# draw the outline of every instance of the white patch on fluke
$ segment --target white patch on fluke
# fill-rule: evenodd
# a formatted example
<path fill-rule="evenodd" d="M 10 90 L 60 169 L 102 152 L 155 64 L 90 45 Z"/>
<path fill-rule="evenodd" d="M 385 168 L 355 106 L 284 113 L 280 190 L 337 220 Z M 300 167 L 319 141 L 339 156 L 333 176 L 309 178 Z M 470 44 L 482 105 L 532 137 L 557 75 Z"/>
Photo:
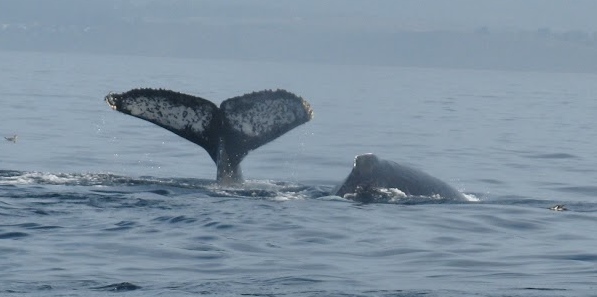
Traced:
<path fill-rule="evenodd" d="M 275 98 L 277 99 L 261 100 L 252 104 L 249 109 L 240 109 L 233 105 L 226 106 L 224 112 L 226 117 L 230 124 L 232 129 L 250 136 L 258 136 L 272 132 L 274 128 L 282 126 L 291 125 L 297 121 L 297 114 L 304 113 L 304 108 L 302 104 L 297 104 L 296 99 L 282 98 Z"/>
<path fill-rule="evenodd" d="M 212 111 L 204 109 L 196 110 L 190 107 L 172 104 L 167 98 L 159 97 L 152 98 L 144 97 L 138 97 L 131 100 L 124 100 L 122 104 L 122 109 L 126 110 L 132 115 L 153 122 L 159 122 L 160 124 L 173 129 L 182 130 L 189 128 L 196 133 L 203 133 L 212 118 Z"/>
<path fill-rule="evenodd" d="M 245 134 L 253 137 L 258 135 L 254 132 L 253 128 L 250 123 L 244 122 L 242 122 L 240 123 L 242 127 L 240 131 L 241 131 Z"/>

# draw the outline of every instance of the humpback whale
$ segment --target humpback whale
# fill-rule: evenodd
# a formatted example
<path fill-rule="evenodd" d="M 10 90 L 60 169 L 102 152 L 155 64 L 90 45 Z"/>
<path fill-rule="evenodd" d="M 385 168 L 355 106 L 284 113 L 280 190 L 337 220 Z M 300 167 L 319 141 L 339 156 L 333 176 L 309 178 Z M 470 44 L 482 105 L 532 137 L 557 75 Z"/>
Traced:
<path fill-rule="evenodd" d="M 240 163 L 249 152 L 273 140 L 294 128 L 312 119 L 313 111 L 308 102 L 296 95 L 284 90 L 266 90 L 250 93 L 225 100 L 218 106 L 206 99 L 169 90 L 142 88 L 120 93 L 109 93 L 104 100 L 115 110 L 150 122 L 166 129 L 204 148 L 217 166 L 217 182 L 224 184 L 243 182 Z"/>
<path fill-rule="evenodd" d="M 392 161 L 382 159 L 373 154 L 363 154 L 355 157 L 353 169 L 343 183 L 334 190 L 333 194 L 344 198 L 362 202 L 374 202 L 382 198 L 386 194 L 382 190 L 393 189 L 397 189 L 409 196 L 414 196 L 439 197 L 452 200 L 466 200 L 464 195 L 444 182 L 417 169 L 402 165 Z"/>

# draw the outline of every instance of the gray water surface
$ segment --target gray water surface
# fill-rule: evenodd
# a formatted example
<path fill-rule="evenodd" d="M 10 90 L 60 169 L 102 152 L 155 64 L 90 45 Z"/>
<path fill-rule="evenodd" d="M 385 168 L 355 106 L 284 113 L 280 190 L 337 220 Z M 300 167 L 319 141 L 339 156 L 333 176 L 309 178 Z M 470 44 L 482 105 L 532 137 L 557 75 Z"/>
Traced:
<path fill-rule="evenodd" d="M 591 296 L 597 287 L 597 202 L 597 166 L 596 75 L 585 74 L 508 72 L 176 59 L 160 58 L 1 52 L 0 57 L 0 136 L 20 135 L 17 142 L 0 142 L 0 296 L 104 296 L 116 291 L 129 296 Z M 137 87 L 161 87 L 205 97 L 219 104 L 223 99 L 266 88 L 284 88 L 306 98 L 315 110 L 315 119 L 249 154 L 242 165 L 248 182 L 244 187 L 222 188 L 213 184 L 215 165 L 201 148 L 155 125 L 112 111 L 102 99 L 110 91 L 120 92 Z M 471 197 L 471 203 L 416 202 L 361 205 L 328 195 L 333 187 L 349 174 L 355 154 L 369 153 L 414 166 L 448 182 Z M 555 212 L 547 209 L 556 204 L 565 204 L 569 211 Z"/>

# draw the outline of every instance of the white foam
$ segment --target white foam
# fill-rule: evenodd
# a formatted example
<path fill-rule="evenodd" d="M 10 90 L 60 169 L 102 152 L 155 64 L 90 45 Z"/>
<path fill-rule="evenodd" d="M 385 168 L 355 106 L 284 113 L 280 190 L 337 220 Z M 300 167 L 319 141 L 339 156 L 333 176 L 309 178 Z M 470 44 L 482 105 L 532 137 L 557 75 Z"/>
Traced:
<path fill-rule="evenodd" d="M 472 194 L 461 193 L 463 194 L 463 196 L 468 200 L 466 201 L 473 202 L 479 202 L 480 200 L 479 198 Z"/>
<path fill-rule="evenodd" d="M 407 197 L 406 193 L 397 188 L 380 188 L 379 191 L 383 193 L 389 195 L 387 196 L 391 197 L 390 202 L 397 201 L 399 200 Z"/>
<path fill-rule="evenodd" d="M 23 185 L 43 183 L 50 184 L 63 184 L 72 183 L 78 181 L 80 177 L 75 175 L 65 174 L 57 174 L 38 172 L 27 172 L 17 176 L 3 177 L 0 181 L 0 185 Z"/>
<path fill-rule="evenodd" d="M 246 180 L 244 183 L 236 185 L 231 185 L 223 186 L 216 183 L 208 186 L 207 188 L 216 194 L 224 196 L 247 196 L 256 198 L 265 199 L 273 201 L 280 201 L 299 200 L 313 198 L 308 192 L 291 190 L 294 185 L 290 184 L 284 184 L 282 185 L 272 180 Z M 261 196 L 261 192 L 267 191 L 271 195 Z"/>

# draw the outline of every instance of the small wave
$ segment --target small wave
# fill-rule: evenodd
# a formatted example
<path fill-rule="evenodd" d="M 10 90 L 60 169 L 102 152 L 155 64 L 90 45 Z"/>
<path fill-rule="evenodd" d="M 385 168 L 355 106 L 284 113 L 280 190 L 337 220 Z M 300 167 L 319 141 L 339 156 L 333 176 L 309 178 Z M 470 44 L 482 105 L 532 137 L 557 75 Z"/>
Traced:
<path fill-rule="evenodd" d="M 167 222 L 175 224 L 178 223 L 192 223 L 196 221 L 197 221 L 197 219 L 188 217 L 183 215 L 179 216 L 161 216 L 153 219 L 153 221 L 160 222 Z"/>
<path fill-rule="evenodd" d="M 528 158 L 539 159 L 572 159 L 579 158 L 576 156 L 571 154 L 565 153 L 548 153 L 544 154 L 536 154 L 527 156 Z"/>
<path fill-rule="evenodd" d="M 556 288 L 538 287 L 525 287 L 527 288 L 522 288 L 523 290 L 536 291 L 567 291 L 567 289 L 561 288 Z"/>
<path fill-rule="evenodd" d="M 122 176 L 106 173 L 59 173 L 37 172 L 28 172 L 0 170 L 0 185 L 55 185 L 78 186 L 129 186 L 152 185 L 158 185 L 173 186 L 181 188 L 200 188 L 215 182 L 200 179 L 178 178 L 159 178 L 148 176 L 143 176 L 138 178 Z"/>
<path fill-rule="evenodd" d="M 22 228 L 34 230 L 39 230 L 58 229 L 63 227 L 52 225 L 43 225 L 36 223 L 20 223 L 22 224 L 4 225 L 0 225 L 1 226 L 19 227 Z"/>
<path fill-rule="evenodd" d="M 265 281 L 265 283 L 272 285 L 306 285 L 310 284 L 323 282 L 323 280 L 317 279 L 312 277 L 306 278 L 308 277 L 277 277 Z"/>
<path fill-rule="evenodd" d="M 355 193 L 348 193 L 344 195 L 343 199 L 365 203 L 383 203 L 408 205 L 419 204 L 430 204 L 453 203 L 458 201 L 451 199 L 445 198 L 439 195 L 408 195 L 399 189 L 397 188 L 369 187 L 365 188 L 357 187 Z M 474 194 L 463 194 L 468 202 L 476 202 L 481 201 Z"/>
<path fill-rule="evenodd" d="M 0 239 L 16 239 L 26 237 L 30 235 L 28 233 L 20 232 L 6 232 L 4 233 L 0 233 Z"/>
<path fill-rule="evenodd" d="M 554 189 L 561 192 L 566 192 L 585 195 L 593 197 L 597 195 L 597 186 L 569 186 L 565 187 L 561 187 Z"/>
<path fill-rule="evenodd" d="M 482 182 L 487 184 L 498 185 L 504 184 L 504 182 L 499 180 L 493 179 L 478 179 L 479 182 Z"/>
<path fill-rule="evenodd" d="M 484 204 L 516 206 L 521 206 L 549 210 L 558 205 L 564 207 L 566 211 L 571 212 L 589 213 L 593 212 L 597 212 L 597 203 L 590 201 L 573 201 L 549 199 L 538 199 L 516 195 L 505 195 L 507 196 L 490 197 L 492 199 L 482 200 L 483 205 Z"/>
<path fill-rule="evenodd" d="M 78 180 L 74 177 L 63 174 L 53 174 L 37 172 L 29 172 L 7 171 L 2 171 L 0 174 L 0 185 L 17 185 L 40 184 L 64 184 Z"/>
<path fill-rule="evenodd" d="M 138 225 L 136 222 L 130 221 L 121 221 L 115 224 L 116 227 L 106 228 L 105 227 L 104 231 L 121 231 L 128 230 L 132 229 Z"/>
<path fill-rule="evenodd" d="M 33 172 L 7 171 L 0 171 L 0 185 L 29 185 L 33 184 L 48 185 L 98 185 L 107 184 L 110 182 L 122 182 L 123 177 L 107 174 L 81 174 L 59 173 Z"/>
<path fill-rule="evenodd" d="M 267 180 L 249 180 L 239 186 L 222 186 L 211 180 L 187 178 L 159 178 L 150 176 L 130 177 L 104 173 L 56 173 L 9 171 L 0 171 L 0 194 L 13 198 L 33 198 L 42 199 L 49 198 L 55 203 L 70 201 L 77 203 L 86 203 L 95 207 L 139 207 L 157 203 L 157 206 L 170 204 L 159 197 L 179 197 L 189 195 L 196 197 L 221 197 L 262 199 L 274 201 L 284 201 L 300 199 L 310 199 L 327 195 L 332 187 L 320 186 L 309 186 L 291 182 Z"/>
<path fill-rule="evenodd" d="M 140 286 L 127 282 L 123 282 L 121 283 L 111 284 L 109 285 L 97 287 L 91 289 L 103 291 L 118 292 L 131 291 L 136 290 L 141 288 Z"/>
<path fill-rule="evenodd" d="M 325 185 L 306 185 L 293 182 L 269 180 L 247 180 L 242 185 L 222 186 L 211 180 L 187 178 L 161 178 L 149 176 L 135 177 L 128 177 L 105 173 L 55 173 L 8 171 L 0 171 L 0 186 L 18 187 L 23 186 L 43 187 L 29 191 L 15 191 L 8 188 L 11 197 L 35 197 L 42 198 L 47 197 L 56 198 L 60 200 L 87 201 L 95 206 L 106 206 L 110 202 L 106 196 L 123 198 L 140 194 L 145 197 L 147 193 L 165 197 L 173 197 L 185 195 L 190 195 L 204 197 L 221 197 L 263 199 L 273 201 L 282 201 L 312 199 L 323 197 L 330 197 L 333 186 Z M 429 204 L 446 203 L 452 201 L 436 195 L 432 196 L 410 196 L 396 188 L 378 188 L 365 200 L 369 203 L 413 204 Z M 50 186 L 61 186 L 84 187 L 74 189 L 72 193 L 61 188 L 57 191 Z M 474 194 L 464 194 L 468 202 L 480 201 Z M 148 201 L 135 199 L 135 203 Z M 120 200 L 111 202 L 120 204 Z M 348 199 L 352 200 L 365 201 L 361 199 Z M 338 200 L 346 200 L 339 196 Z"/>
<path fill-rule="evenodd" d="M 246 197 L 264 199 L 279 201 L 285 201 L 289 200 L 314 198 L 322 192 L 319 188 L 307 186 L 289 182 L 282 182 L 270 180 L 249 180 L 241 185 L 233 186 L 222 186 L 215 183 L 205 187 L 214 194 L 209 196 L 236 197 Z"/>

